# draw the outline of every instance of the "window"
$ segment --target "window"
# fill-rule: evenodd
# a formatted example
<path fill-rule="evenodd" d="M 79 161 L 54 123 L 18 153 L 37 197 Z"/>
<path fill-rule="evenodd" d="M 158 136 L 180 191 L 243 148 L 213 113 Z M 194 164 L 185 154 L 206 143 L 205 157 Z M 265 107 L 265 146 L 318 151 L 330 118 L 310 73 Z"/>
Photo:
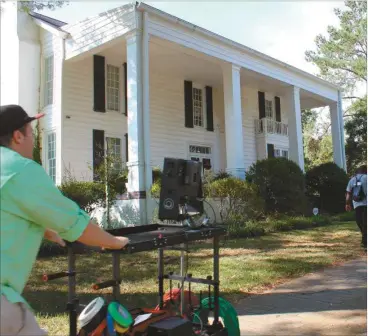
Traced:
<path fill-rule="evenodd" d="M 54 63 L 53 56 L 51 56 L 45 59 L 45 79 L 44 98 L 44 102 L 45 106 L 52 104 L 53 104 L 53 85 L 54 67 Z"/>
<path fill-rule="evenodd" d="M 274 119 L 273 118 L 273 110 L 272 101 L 268 100 L 265 100 L 265 112 L 266 118 Z"/>
<path fill-rule="evenodd" d="M 281 149 L 279 148 L 275 148 L 274 151 L 274 156 L 277 157 L 283 157 L 288 159 L 288 150 Z"/>
<path fill-rule="evenodd" d="M 191 145 L 189 147 L 189 154 L 190 160 L 201 162 L 202 162 L 203 166 L 204 169 L 209 170 L 212 168 L 212 152 L 211 147 L 207 146 Z"/>
<path fill-rule="evenodd" d="M 107 65 L 107 86 L 106 84 L 107 90 L 107 109 L 113 111 L 119 111 L 120 109 L 120 72 L 119 67 L 114 66 L 110 65 Z"/>
<path fill-rule="evenodd" d="M 116 170 L 120 170 L 121 168 L 122 158 L 122 154 L 121 139 L 119 138 L 108 137 L 106 138 L 107 148 L 107 153 L 110 157 L 111 155 L 112 163 L 112 164 Z"/>
<path fill-rule="evenodd" d="M 204 122 L 203 103 L 203 93 L 202 89 L 197 88 L 193 88 L 193 110 L 194 126 L 203 127 L 204 127 Z"/>
<path fill-rule="evenodd" d="M 47 155 L 47 165 L 48 173 L 51 178 L 54 182 L 55 184 L 56 178 L 56 133 L 54 132 L 47 135 L 47 146 L 48 150 Z"/>

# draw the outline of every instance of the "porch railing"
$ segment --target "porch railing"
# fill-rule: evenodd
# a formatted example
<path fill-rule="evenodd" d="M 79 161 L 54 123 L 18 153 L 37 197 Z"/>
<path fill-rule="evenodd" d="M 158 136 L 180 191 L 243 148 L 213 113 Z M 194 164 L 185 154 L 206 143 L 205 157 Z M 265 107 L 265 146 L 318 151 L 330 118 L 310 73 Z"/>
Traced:
<path fill-rule="evenodd" d="M 288 125 L 284 123 L 280 122 L 267 118 L 263 118 L 261 119 L 255 119 L 255 130 L 256 134 L 277 134 L 281 135 L 288 136 Z"/>

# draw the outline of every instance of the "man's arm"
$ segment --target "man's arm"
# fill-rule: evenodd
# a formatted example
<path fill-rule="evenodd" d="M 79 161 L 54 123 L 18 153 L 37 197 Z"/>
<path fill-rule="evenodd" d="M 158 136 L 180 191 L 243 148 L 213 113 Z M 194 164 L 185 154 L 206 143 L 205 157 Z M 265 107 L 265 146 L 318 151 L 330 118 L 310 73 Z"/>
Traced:
<path fill-rule="evenodd" d="M 113 249 L 119 249 L 124 247 L 128 243 L 128 239 L 124 237 L 117 237 L 113 236 L 102 229 L 97 225 L 91 222 L 88 214 L 79 208 L 77 204 L 64 196 L 54 184 L 41 166 L 32 162 L 27 165 L 24 170 L 12 178 L 6 185 L 6 194 L 9 202 L 10 210 L 13 206 L 15 213 L 20 213 L 25 219 L 33 222 L 46 230 L 45 235 L 58 240 L 52 232 L 58 233 L 60 237 L 68 241 L 79 241 L 87 245 L 96 246 Z"/>
<path fill-rule="evenodd" d="M 352 209 L 351 205 L 352 201 L 351 190 L 352 192 L 352 188 L 351 181 L 353 180 L 350 180 L 347 186 L 346 191 L 346 198 L 345 207 L 346 211 L 351 211 Z"/>

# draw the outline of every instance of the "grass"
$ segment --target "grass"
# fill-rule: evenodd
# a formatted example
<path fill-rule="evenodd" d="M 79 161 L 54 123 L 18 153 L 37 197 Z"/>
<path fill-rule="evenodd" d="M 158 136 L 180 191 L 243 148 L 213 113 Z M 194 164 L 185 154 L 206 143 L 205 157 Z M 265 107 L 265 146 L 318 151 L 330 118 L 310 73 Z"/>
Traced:
<path fill-rule="evenodd" d="M 342 222 L 312 229 L 275 233 L 257 238 L 227 240 L 220 250 L 221 255 L 220 266 L 221 295 L 235 304 L 240 299 L 251 292 L 258 292 L 295 277 L 363 255 L 360 245 L 360 235 L 354 222 Z M 50 335 L 68 335 L 68 321 L 65 309 L 67 298 L 67 279 L 59 279 L 45 284 L 39 279 L 44 272 L 50 273 L 66 270 L 67 264 L 66 255 L 50 258 L 44 258 L 37 261 L 25 290 L 24 296 L 36 311 L 39 324 L 49 330 Z M 157 302 L 157 293 L 156 270 L 157 252 L 146 252 L 133 255 L 122 256 L 121 267 L 122 282 L 120 300 L 126 307 L 154 307 Z M 77 278 L 77 292 L 81 303 L 87 303 L 99 294 L 109 294 L 109 288 L 95 293 L 91 288 L 92 283 L 109 279 L 111 274 L 111 256 L 107 254 L 90 254 L 92 255 L 77 257 L 77 269 L 80 273 Z M 192 247 L 189 259 L 189 271 L 194 277 L 212 275 L 212 251 L 207 243 Z M 179 254 L 175 252 L 165 252 L 165 272 L 172 271 L 179 272 Z M 200 285 L 193 285 L 192 290 L 198 292 L 207 288 Z"/>

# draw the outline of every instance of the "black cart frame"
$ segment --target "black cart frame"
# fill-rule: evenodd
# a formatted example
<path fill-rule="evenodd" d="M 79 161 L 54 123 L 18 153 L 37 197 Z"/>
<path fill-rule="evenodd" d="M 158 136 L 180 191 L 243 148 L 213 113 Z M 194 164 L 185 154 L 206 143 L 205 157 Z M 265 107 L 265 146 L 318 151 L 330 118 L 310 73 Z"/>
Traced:
<path fill-rule="evenodd" d="M 92 286 L 95 290 L 112 287 L 112 296 L 114 300 L 117 300 L 120 294 L 120 284 L 122 280 L 120 274 L 120 258 L 121 254 L 128 254 L 146 251 L 158 250 L 158 304 L 161 310 L 164 304 L 164 279 L 181 281 L 181 282 L 206 284 L 213 287 L 213 304 L 214 318 L 213 327 L 220 330 L 224 328 L 219 321 L 219 259 L 220 237 L 226 234 L 226 230 L 222 227 L 218 226 L 193 229 L 185 228 L 181 226 L 152 224 L 150 225 L 137 226 L 107 231 L 115 236 L 124 236 L 129 238 L 130 242 L 123 250 L 109 250 L 101 253 L 111 253 L 112 257 L 112 279 Z M 92 248 L 86 246 L 80 243 L 67 243 L 68 257 L 68 271 L 48 275 L 44 274 L 44 281 L 48 281 L 59 278 L 68 277 L 68 298 L 67 309 L 69 313 L 69 336 L 77 336 L 77 316 L 81 306 L 76 294 L 76 254 L 86 254 L 91 251 L 101 251 L 100 249 Z M 184 252 L 188 247 L 188 242 L 213 239 L 213 275 L 206 278 L 195 278 L 188 274 L 184 274 L 184 265 L 185 263 Z M 180 274 L 164 273 L 164 250 L 181 250 L 181 270 Z M 184 295 L 181 295 L 181 307 L 183 307 Z"/>

